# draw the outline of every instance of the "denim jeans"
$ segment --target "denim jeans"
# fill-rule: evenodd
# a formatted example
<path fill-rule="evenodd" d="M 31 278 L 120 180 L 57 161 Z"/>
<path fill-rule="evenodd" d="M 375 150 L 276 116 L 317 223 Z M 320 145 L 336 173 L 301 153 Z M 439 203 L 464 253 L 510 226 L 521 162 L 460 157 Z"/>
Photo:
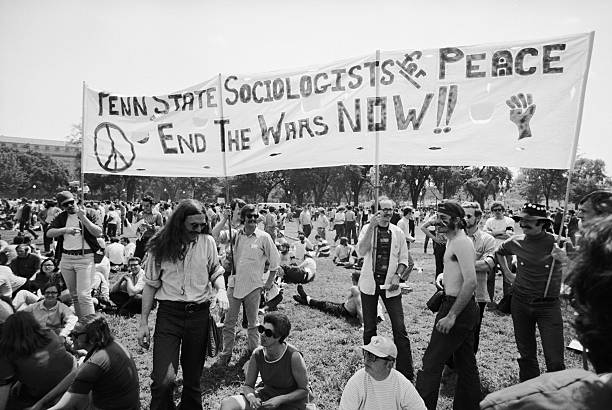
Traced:
<path fill-rule="evenodd" d="M 223 351 L 220 357 L 230 360 L 235 341 L 235 329 L 241 304 L 247 317 L 248 325 L 248 348 L 251 352 L 259 346 L 259 334 L 257 330 L 258 320 L 258 312 L 261 295 L 261 288 L 257 288 L 250 293 L 243 299 L 238 299 L 233 297 L 234 287 L 229 287 L 227 291 L 229 302 L 229 309 L 225 316 L 223 331 Z"/>
<path fill-rule="evenodd" d="M 511 311 L 517 347 L 520 356 L 518 360 L 519 368 L 519 377 L 521 382 L 539 376 L 540 372 L 537 357 L 537 345 L 535 333 L 536 323 L 539 330 L 547 369 L 548 373 L 565 369 L 564 360 L 563 322 L 560 307 L 560 302 L 558 298 L 552 298 L 547 301 L 535 301 L 527 302 L 515 296 L 512 298 Z"/>
<path fill-rule="evenodd" d="M 390 298 L 386 298 L 386 291 L 382 289 L 382 292 L 377 285 L 375 295 L 369 295 L 361 293 L 362 308 L 364 324 L 364 334 L 363 332 L 364 345 L 370 343 L 372 337 L 377 334 L 377 314 L 378 299 L 381 297 L 391 321 L 393 337 L 398 353 L 396 364 L 396 369 L 412 382 L 414 379 L 414 372 L 410 341 L 408 337 L 404 321 L 403 307 L 401 301 L 401 294 Z"/>
<path fill-rule="evenodd" d="M 453 405 L 453 409 L 462 410 L 479 409 L 480 393 L 480 383 L 474 350 L 474 334 L 479 318 L 479 308 L 474 300 L 470 300 L 463 310 L 457 317 L 454 325 L 448 334 L 442 334 L 436 329 L 436 325 L 439 320 L 445 317 L 450 310 L 456 298 L 446 296 L 436 317 L 429 344 L 423 357 L 423 369 L 418 375 L 416 385 L 417 390 L 423 399 L 427 409 L 432 410 L 436 409 L 442 372 L 446 361 L 452 357 L 458 374 L 458 378 Z"/>
<path fill-rule="evenodd" d="M 92 288 L 92 281 L 95 270 L 94 258 L 92 253 L 83 255 L 72 255 L 62 254 L 61 260 L 59 266 L 60 271 L 72 298 L 74 308 L 75 312 L 79 319 L 91 314 L 95 313 L 93 301 L 91 294 Z"/>
<path fill-rule="evenodd" d="M 183 378 L 183 385 L 180 408 L 184 410 L 202 410 L 202 403 L 200 381 L 205 360 L 209 327 L 209 309 L 205 308 L 199 311 L 190 313 L 176 305 L 169 304 L 161 301 L 158 309 L 153 342 L 153 364 L 150 408 L 157 410 L 175 409 L 173 394 L 179 362 L 179 352 Z"/>

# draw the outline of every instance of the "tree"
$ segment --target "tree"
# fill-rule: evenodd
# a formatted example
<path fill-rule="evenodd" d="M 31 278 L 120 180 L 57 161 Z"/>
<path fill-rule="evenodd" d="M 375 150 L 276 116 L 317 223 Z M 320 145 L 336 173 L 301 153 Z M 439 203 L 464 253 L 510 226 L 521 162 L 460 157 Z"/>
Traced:
<path fill-rule="evenodd" d="M 28 182 L 27 174 L 21 167 L 18 158 L 18 152 L 16 151 L 7 149 L 0 152 L 0 162 L 2 165 L 0 168 L 0 196 L 5 197 L 15 197 L 19 195 L 19 190 L 23 187 L 27 186 Z"/>
<path fill-rule="evenodd" d="M 599 159 L 578 158 L 575 163 L 574 172 L 570 192 L 570 201 L 577 204 L 582 197 L 596 190 L 603 189 L 610 187 L 611 181 L 605 172 L 605 164 L 603 160 Z"/>
<path fill-rule="evenodd" d="M 27 195 L 39 198 L 53 195 L 61 188 L 65 187 L 68 183 L 69 172 L 62 163 L 57 162 L 47 155 L 31 151 L 22 152 L 8 148 L 0 152 L 0 160 L 3 164 L 0 173 L 0 190 L 4 195 L 17 196 Z"/>
<path fill-rule="evenodd" d="M 431 181 L 432 181 L 441 193 L 443 198 L 450 198 L 457 194 L 459 190 L 463 185 L 465 181 L 468 177 L 465 171 L 468 167 L 431 167 L 430 176 Z"/>
<path fill-rule="evenodd" d="M 464 188 L 468 194 L 470 194 L 473 200 L 479 203 L 482 209 L 485 209 L 485 201 L 492 195 L 494 200 L 503 185 L 509 187 L 512 180 L 512 172 L 506 167 L 502 167 L 486 166 L 484 167 L 475 167 L 468 170 L 470 176 L 465 183 Z"/>
<path fill-rule="evenodd" d="M 520 180 L 517 176 L 517 182 L 520 183 L 520 193 L 534 202 L 539 202 L 540 195 L 543 195 L 545 199 L 545 204 L 548 208 L 551 199 L 561 199 L 564 193 L 567 181 L 565 170 L 557 169 L 548 169 L 526 168 L 520 170 Z"/>

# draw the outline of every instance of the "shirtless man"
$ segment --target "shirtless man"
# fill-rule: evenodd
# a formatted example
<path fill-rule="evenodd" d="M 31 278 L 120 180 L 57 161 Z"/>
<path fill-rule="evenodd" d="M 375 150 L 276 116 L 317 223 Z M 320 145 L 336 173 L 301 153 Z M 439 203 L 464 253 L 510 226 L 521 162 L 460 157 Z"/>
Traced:
<path fill-rule="evenodd" d="M 475 264 L 476 256 L 473 242 L 467 235 L 465 229 L 467 225 L 465 218 L 466 213 L 459 203 L 450 200 L 438 204 L 438 222 L 448 228 L 447 235 L 448 241 L 444 257 L 444 282 L 445 296 L 436 317 L 429 344 L 423 357 L 423 368 L 417 379 L 417 389 L 429 410 L 436 409 L 442 371 L 445 363 L 450 357 L 454 358 L 458 379 L 453 408 L 462 409 L 478 409 L 480 396 L 480 384 L 474 349 L 474 333 L 479 320 L 479 309 L 474 298 L 477 282 Z"/>

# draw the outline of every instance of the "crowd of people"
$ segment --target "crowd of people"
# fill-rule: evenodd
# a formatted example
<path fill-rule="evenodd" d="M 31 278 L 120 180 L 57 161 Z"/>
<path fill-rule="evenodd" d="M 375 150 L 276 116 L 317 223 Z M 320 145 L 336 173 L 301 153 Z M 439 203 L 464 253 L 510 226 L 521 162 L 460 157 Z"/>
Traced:
<path fill-rule="evenodd" d="M 114 339 L 105 315 L 140 316 L 137 341 L 145 349 L 153 348 L 150 409 L 174 409 L 179 366 L 183 376 L 179 408 L 202 409 L 201 375 L 217 323 L 210 311 L 215 306 L 222 315 L 222 341 L 214 367 L 230 367 L 241 309 L 249 356 L 242 391 L 220 402 L 220 409 L 310 409 L 317 399 L 308 382 L 307 358 L 300 353 L 298 340 L 288 343 L 292 320 L 276 308 L 283 298 L 283 283 L 297 284 L 296 303 L 361 323 L 363 366 L 345 383 L 339 409 L 436 409 L 443 372 L 457 373 L 454 409 L 553 408 L 610 408 L 612 404 L 612 355 L 607 347 L 612 341 L 609 296 L 611 290 L 612 192 L 599 190 L 585 197 L 564 221 L 562 209 L 552 213 L 541 204 L 529 203 L 510 213 L 500 201 L 490 204 L 490 216 L 477 203 L 446 200 L 429 210 L 398 207 L 393 200 L 382 196 L 374 207 L 348 205 L 331 208 L 308 206 L 292 209 L 261 208 L 237 198 L 226 206 L 185 200 L 173 205 L 144 196 L 137 204 L 115 201 L 81 203 L 68 191 L 61 191 L 54 200 L 5 202 L 5 207 L 14 207 L 15 230 L 19 232 L 10 243 L 0 240 L 0 410 L 60 408 L 140 409 L 138 372 L 130 352 Z M 512 319 L 518 357 L 520 383 L 482 398 L 476 355 L 486 308 L 503 310 L 506 302 Z M 437 313 L 421 366 L 415 366 L 401 296 L 410 291 L 409 280 L 415 266 L 411 253 L 418 226 L 424 236 L 424 253 L 432 241 L 436 272 L 432 279 L 439 289 L 430 308 Z M 330 258 L 334 264 L 354 270 L 345 301 L 317 300 L 307 294 L 304 286 L 317 279 L 317 259 Z M 576 311 L 576 331 L 595 372 L 565 368 L 561 298 L 565 291 Z M 536 325 L 541 341 L 547 374 L 539 376 Z M 392 329 L 391 337 L 378 335 L 378 325 L 387 313 Z M 495 303 L 495 281 L 502 275 L 503 299 Z M 288 237 L 284 228 L 293 219 L 297 225 L 297 238 Z M 157 310 L 151 338 L 150 313 Z M 33 243 L 41 233 L 43 250 Z"/>

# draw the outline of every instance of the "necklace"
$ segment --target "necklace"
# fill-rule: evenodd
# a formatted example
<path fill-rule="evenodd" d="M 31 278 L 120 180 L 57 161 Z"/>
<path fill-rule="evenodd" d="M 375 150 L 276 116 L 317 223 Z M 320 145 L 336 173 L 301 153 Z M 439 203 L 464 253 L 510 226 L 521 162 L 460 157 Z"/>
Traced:
<path fill-rule="evenodd" d="M 276 354 L 276 357 L 271 355 L 272 352 L 267 349 L 264 346 L 264 358 L 266 362 L 270 363 L 278 361 L 285 353 L 287 349 L 287 345 L 285 344 L 283 350 Z"/>

